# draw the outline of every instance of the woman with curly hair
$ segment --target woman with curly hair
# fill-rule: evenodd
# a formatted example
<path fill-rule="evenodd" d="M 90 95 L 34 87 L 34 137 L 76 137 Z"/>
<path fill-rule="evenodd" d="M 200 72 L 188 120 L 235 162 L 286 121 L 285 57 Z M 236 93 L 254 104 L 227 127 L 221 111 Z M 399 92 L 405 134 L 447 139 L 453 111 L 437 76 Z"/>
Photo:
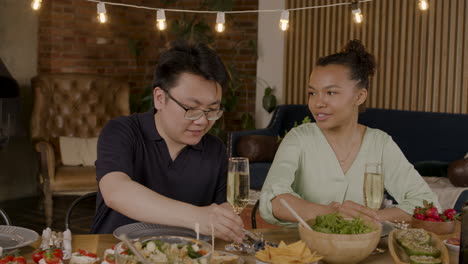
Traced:
<path fill-rule="evenodd" d="M 308 106 L 316 122 L 304 124 L 291 130 L 284 138 L 279 148 L 262 189 L 260 200 L 260 211 L 263 218 L 272 224 L 289 225 L 296 221 L 293 215 L 280 203 L 280 199 L 284 199 L 305 219 L 310 219 L 323 214 L 338 212 L 347 217 L 361 217 L 379 222 L 389 220 L 410 220 L 414 206 L 422 205 L 424 199 L 440 208 L 437 198 L 419 174 L 407 160 L 399 148 L 389 135 L 380 130 L 371 128 L 358 123 L 358 116 L 368 95 L 369 77 L 375 73 L 376 65 L 374 56 L 368 52 L 359 40 L 350 40 L 342 51 L 319 59 L 313 69 L 308 86 Z M 384 186 L 387 191 L 399 203 L 394 207 L 374 211 L 365 207 L 363 189 L 365 165 L 369 163 L 380 163 L 384 172 Z"/>

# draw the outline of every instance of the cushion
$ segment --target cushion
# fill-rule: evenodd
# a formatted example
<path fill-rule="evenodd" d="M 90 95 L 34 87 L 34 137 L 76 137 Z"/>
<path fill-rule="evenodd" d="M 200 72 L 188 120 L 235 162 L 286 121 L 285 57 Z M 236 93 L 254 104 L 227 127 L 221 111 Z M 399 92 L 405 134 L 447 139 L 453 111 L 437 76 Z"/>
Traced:
<path fill-rule="evenodd" d="M 468 187 L 468 158 L 464 158 L 464 159 L 457 160 L 449 164 L 447 174 L 450 181 L 454 186 L 461 187 Z"/>
<path fill-rule="evenodd" d="M 86 138 L 64 137 L 60 137 L 59 142 L 62 164 L 69 166 L 77 166 L 81 165 L 86 166 L 93 166 L 97 158 L 97 138 Z"/>
<path fill-rule="evenodd" d="M 451 208 L 455 208 L 460 196 L 463 192 L 468 191 L 468 188 L 456 187 L 452 185 L 449 179 L 442 177 L 423 177 L 428 184 L 431 189 L 437 196 L 440 204 L 443 210 Z"/>
<path fill-rule="evenodd" d="M 240 138 L 237 144 L 237 152 L 239 156 L 248 158 L 250 162 L 269 162 L 273 161 L 276 151 L 279 145 L 277 138 L 275 136 L 257 135 L 248 135 L 240 137 Z"/>

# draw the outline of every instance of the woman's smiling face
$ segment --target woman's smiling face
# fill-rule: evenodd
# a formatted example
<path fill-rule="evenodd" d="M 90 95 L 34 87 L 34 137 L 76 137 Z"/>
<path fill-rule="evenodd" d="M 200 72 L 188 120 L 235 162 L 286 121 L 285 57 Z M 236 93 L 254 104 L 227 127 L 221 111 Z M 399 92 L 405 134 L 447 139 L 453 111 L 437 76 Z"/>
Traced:
<path fill-rule="evenodd" d="M 316 66 L 311 73 L 308 88 L 309 99 L 308 100 L 308 106 L 315 119 L 317 124 L 321 129 L 332 130 L 336 129 L 346 124 L 351 121 L 357 122 L 357 116 L 359 111 L 359 107 L 365 100 L 367 96 L 367 90 L 363 88 L 358 87 L 359 80 L 352 80 L 349 68 L 346 66 L 334 64 L 325 66 Z"/>

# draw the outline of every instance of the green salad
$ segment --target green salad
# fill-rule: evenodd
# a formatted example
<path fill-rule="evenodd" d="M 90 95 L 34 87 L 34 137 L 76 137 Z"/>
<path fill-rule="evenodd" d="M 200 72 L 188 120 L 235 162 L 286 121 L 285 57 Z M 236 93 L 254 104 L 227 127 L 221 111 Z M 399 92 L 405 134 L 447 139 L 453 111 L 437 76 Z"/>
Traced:
<path fill-rule="evenodd" d="M 338 213 L 333 213 L 329 214 L 323 215 L 317 217 L 313 225 L 311 225 L 312 229 L 318 232 L 328 233 L 335 234 L 360 234 L 369 233 L 375 231 L 375 229 L 369 226 L 361 219 L 357 218 L 350 220 L 344 219 L 343 216 Z"/>

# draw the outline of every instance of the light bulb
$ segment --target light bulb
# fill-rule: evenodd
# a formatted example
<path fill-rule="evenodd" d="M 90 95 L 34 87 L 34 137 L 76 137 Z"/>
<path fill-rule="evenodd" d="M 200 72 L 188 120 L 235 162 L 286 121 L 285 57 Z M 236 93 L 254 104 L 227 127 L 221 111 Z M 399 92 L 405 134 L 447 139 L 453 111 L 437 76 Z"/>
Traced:
<path fill-rule="evenodd" d="M 100 23 L 105 23 L 107 22 L 107 18 L 105 4 L 103 2 L 99 2 L 97 5 L 97 7 L 98 19 Z"/>
<path fill-rule="evenodd" d="M 107 17 L 105 13 L 100 13 L 98 16 L 99 22 L 102 23 L 106 23 L 107 21 Z"/>
<path fill-rule="evenodd" d="M 165 15 L 165 11 L 163 9 L 159 9 L 158 11 L 157 9 L 157 28 L 162 31 L 163 29 L 164 31 L 167 27 L 167 24 Z"/>
<path fill-rule="evenodd" d="M 358 2 L 356 2 L 352 4 L 352 12 L 354 22 L 360 24 L 363 20 L 363 16 L 359 7 L 358 6 Z"/>
<path fill-rule="evenodd" d="M 289 27 L 289 11 L 282 11 L 279 25 L 281 30 L 284 31 L 286 31 Z"/>
<path fill-rule="evenodd" d="M 225 29 L 225 28 L 224 24 L 220 23 L 217 23 L 215 28 L 217 32 L 221 32 L 220 33 L 224 31 Z"/>
<path fill-rule="evenodd" d="M 218 32 L 223 32 L 225 29 L 225 14 L 222 12 L 218 12 L 217 14 L 215 30 Z"/>
<path fill-rule="evenodd" d="M 419 4 L 418 2 L 419 9 L 424 11 L 428 9 L 429 7 L 429 5 L 427 0 L 419 0 Z"/>
<path fill-rule="evenodd" d="M 164 31 L 167 27 L 167 25 L 166 21 L 157 21 L 157 28 L 162 31 L 163 29 Z"/>
<path fill-rule="evenodd" d="M 363 19 L 363 15 L 359 12 L 360 13 L 354 13 L 354 18 L 353 18 L 356 23 L 362 23 Z"/>
<path fill-rule="evenodd" d="M 31 6 L 33 10 L 37 10 L 40 9 L 42 0 L 33 0 L 31 4 Z"/>

